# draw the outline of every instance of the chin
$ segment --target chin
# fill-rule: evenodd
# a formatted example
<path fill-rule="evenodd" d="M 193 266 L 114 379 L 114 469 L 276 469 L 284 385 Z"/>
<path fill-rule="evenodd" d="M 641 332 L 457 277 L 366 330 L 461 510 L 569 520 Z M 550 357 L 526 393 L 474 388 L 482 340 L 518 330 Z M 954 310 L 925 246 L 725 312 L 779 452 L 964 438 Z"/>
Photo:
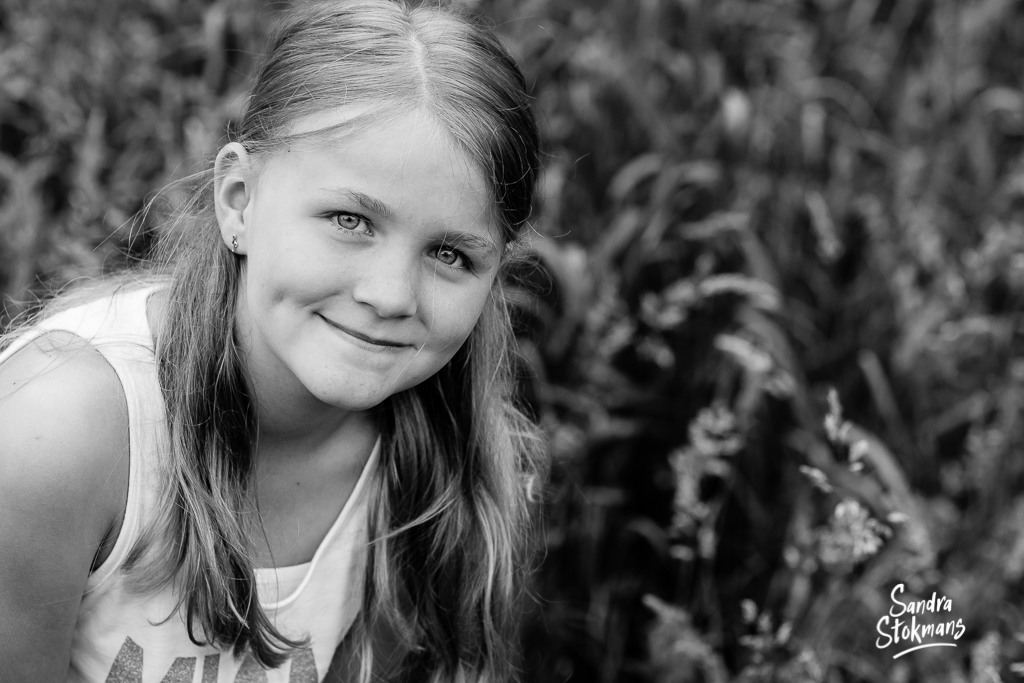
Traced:
<path fill-rule="evenodd" d="M 431 378 L 441 367 L 435 369 L 433 363 L 425 364 L 403 362 L 400 367 L 393 366 L 380 370 L 360 368 L 348 360 L 331 369 L 315 365 L 303 364 L 295 366 L 295 374 L 310 394 L 323 404 L 347 411 L 365 411 L 375 408 L 391 396 L 412 388 Z"/>
<path fill-rule="evenodd" d="M 370 410 L 378 406 L 391 396 L 415 385 L 406 382 L 392 387 L 385 386 L 382 382 L 378 381 L 370 388 L 365 386 L 361 387 L 359 382 L 350 381 L 345 383 L 339 382 L 330 386 L 310 387 L 312 394 L 324 404 L 346 411 L 357 412 Z"/>
<path fill-rule="evenodd" d="M 332 407 L 349 412 L 361 412 L 373 409 L 387 399 L 390 394 L 384 393 L 365 395 L 354 395 L 350 392 L 341 393 L 337 392 L 324 392 L 317 395 L 317 398 L 323 403 Z"/>

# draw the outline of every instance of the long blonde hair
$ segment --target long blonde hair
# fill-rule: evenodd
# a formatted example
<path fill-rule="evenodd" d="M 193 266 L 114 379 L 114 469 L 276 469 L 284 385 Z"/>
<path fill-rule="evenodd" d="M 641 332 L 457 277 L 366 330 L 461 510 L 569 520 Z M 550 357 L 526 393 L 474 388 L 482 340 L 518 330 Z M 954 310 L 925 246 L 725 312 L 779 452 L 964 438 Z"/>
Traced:
<path fill-rule="evenodd" d="M 370 631 L 379 624 L 401 636 L 398 680 L 502 681 L 514 676 L 517 609 L 527 561 L 531 524 L 527 487 L 539 475 L 537 430 L 513 404 L 510 372 L 511 332 L 501 276 L 469 340 L 435 376 L 382 402 L 374 411 L 382 436 L 382 452 L 370 517 L 370 548 L 363 609 L 353 632 L 364 682 L 369 679 L 375 655 Z M 171 275 L 168 305 L 157 343 L 159 380 L 166 404 L 173 453 L 161 526 L 130 553 L 126 568 L 141 590 L 174 581 L 191 639 L 252 654 L 262 665 L 277 666 L 299 644 L 278 632 L 259 606 L 250 551 L 254 535 L 253 446 L 256 418 L 233 329 L 242 262 L 221 243 L 212 205 L 211 173 L 197 177 L 190 199 L 158 242 L 156 269 Z M 288 144 L 287 125 L 304 115 L 349 104 L 369 104 L 384 113 L 420 108 L 432 114 L 455 144 L 474 160 L 488 180 L 507 262 L 527 225 L 538 167 L 538 138 L 520 70 L 492 35 L 454 7 L 416 7 L 388 0 L 314 2 L 291 11 L 273 35 L 235 139 L 257 158 Z"/>

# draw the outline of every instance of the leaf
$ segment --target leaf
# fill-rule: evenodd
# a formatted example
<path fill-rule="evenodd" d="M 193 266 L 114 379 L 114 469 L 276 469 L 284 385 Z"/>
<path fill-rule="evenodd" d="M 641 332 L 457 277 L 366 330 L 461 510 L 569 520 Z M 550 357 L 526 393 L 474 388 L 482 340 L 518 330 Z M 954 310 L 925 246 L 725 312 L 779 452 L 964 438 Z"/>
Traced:
<path fill-rule="evenodd" d="M 664 164 L 664 159 L 661 154 L 652 152 L 635 157 L 619 169 L 609 183 L 607 191 L 608 196 L 615 201 L 620 202 L 642 182 L 653 177 L 660 172 Z"/>

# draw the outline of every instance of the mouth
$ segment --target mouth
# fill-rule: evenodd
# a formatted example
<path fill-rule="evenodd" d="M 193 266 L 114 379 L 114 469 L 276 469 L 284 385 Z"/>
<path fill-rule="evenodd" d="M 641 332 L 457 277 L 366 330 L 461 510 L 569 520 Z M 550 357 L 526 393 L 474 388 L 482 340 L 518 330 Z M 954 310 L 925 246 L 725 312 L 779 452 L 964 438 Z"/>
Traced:
<path fill-rule="evenodd" d="M 359 341 L 384 349 L 394 349 L 406 347 L 411 345 L 387 339 L 373 337 L 341 325 L 331 320 L 320 314 L 316 314 L 322 319 L 331 327 Z"/>

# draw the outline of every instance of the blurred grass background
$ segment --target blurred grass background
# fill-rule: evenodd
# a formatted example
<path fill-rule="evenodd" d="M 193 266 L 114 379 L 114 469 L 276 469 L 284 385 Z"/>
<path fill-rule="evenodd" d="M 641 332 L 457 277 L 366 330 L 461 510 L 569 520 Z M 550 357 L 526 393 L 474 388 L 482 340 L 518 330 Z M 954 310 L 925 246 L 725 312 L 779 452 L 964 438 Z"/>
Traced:
<path fill-rule="evenodd" d="M 530 269 L 518 321 L 524 359 L 524 394 L 549 434 L 553 465 L 535 607 L 524 627 L 525 682 L 987 682 L 1016 680 L 1024 669 L 1024 458 L 1024 340 L 1021 313 L 1024 289 L 1024 4 L 1007 0 L 479 0 L 475 3 L 520 58 L 535 96 L 547 154 Z M 0 5 L 0 287 L 7 322 L 49 288 L 130 263 L 146 253 L 164 203 L 132 222 L 156 190 L 202 167 L 241 108 L 245 76 L 276 7 L 252 0 L 4 0 Z M 946 595 L 965 628 L 955 648 L 933 648 L 892 659 L 899 646 L 878 649 L 876 627 L 898 582 L 912 596 Z"/>

